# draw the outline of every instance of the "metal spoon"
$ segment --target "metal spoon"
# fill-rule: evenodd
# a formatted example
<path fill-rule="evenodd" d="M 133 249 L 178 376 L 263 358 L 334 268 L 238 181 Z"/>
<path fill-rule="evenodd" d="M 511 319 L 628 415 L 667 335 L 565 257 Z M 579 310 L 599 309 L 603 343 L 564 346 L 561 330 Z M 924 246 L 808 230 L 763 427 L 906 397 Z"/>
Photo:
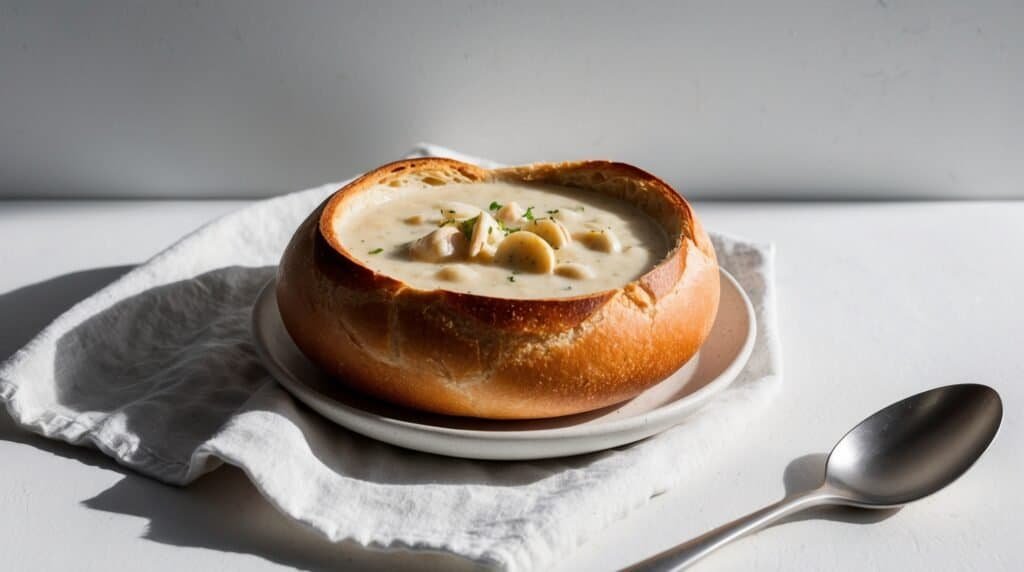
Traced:
<path fill-rule="evenodd" d="M 953 482 L 971 467 L 995 437 L 1002 418 L 1002 404 L 998 393 L 990 387 L 976 384 L 961 384 L 937 388 L 910 397 L 882 409 L 853 428 L 836 444 L 828 458 L 822 484 L 814 490 L 796 493 L 776 503 L 719 527 L 701 536 L 643 561 L 625 570 L 682 570 L 726 543 L 758 530 L 783 517 L 814 507 L 825 505 L 841 505 L 875 509 L 898 507 L 933 494 Z"/>

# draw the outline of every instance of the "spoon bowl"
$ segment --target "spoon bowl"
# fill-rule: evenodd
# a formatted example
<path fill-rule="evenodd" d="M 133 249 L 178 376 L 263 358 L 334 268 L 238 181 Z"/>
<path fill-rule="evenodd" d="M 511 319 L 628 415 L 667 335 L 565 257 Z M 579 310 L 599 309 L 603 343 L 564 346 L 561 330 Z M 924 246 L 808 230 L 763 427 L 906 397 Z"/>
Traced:
<path fill-rule="evenodd" d="M 954 481 L 970 468 L 986 449 L 997 433 L 1002 417 L 1002 405 L 998 393 L 990 387 L 977 384 L 962 384 L 938 388 L 915 395 L 886 407 L 863 421 L 846 434 L 833 449 L 826 464 L 825 485 L 849 504 L 869 508 L 883 508 L 900 506 L 933 494 Z"/>

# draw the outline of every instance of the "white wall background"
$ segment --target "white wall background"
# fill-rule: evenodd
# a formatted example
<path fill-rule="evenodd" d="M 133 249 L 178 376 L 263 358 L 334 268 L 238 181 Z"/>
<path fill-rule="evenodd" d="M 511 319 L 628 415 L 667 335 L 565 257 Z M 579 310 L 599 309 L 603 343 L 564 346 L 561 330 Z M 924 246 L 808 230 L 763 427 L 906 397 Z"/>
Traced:
<path fill-rule="evenodd" d="M 1024 197 L 1024 2 L 791 0 L 735 2 L 114 2 L 66 0 L 25 2 L 0 0 L 0 197 L 246 196 L 271 194 L 342 178 L 397 157 L 414 141 L 429 140 L 510 163 L 603 156 L 634 163 L 663 176 L 686 193 L 707 197 Z"/>

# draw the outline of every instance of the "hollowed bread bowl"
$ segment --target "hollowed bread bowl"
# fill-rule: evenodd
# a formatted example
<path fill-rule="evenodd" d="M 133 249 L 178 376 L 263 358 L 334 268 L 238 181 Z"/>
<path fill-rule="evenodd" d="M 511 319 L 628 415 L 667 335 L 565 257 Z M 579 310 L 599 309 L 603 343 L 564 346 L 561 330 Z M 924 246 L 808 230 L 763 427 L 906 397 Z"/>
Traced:
<path fill-rule="evenodd" d="M 719 272 L 711 241 L 687 201 L 661 180 L 631 165 L 602 161 L 538 164 L 489 170 L 450 159 L 426 158 L 400 161 L 380 167 L 345 186 L 319 205 L 299 227 L 283 254 L 277 276 L 276 296 L 283 322 L 297 346 L 312 361 L 345 387 L 395 404 L 441 414 L 500 419 L 544 418 L 589 411 L 630 399 L 673 373 L 696 353 L 712 328 L 719 302 Z M 415 186 L 423 193 L 440 184 L 499 181 L 552 184 L 615 196 L 639 207 L 665 231 L 670 245 L 667 255 L 642 276 L 620 288 L 572 297 L 511 299 L 441 290 L 420 290 L 366 267 L 335 234 L 333 219 L 344 215 L 353 198 L 371 189 Z"/>

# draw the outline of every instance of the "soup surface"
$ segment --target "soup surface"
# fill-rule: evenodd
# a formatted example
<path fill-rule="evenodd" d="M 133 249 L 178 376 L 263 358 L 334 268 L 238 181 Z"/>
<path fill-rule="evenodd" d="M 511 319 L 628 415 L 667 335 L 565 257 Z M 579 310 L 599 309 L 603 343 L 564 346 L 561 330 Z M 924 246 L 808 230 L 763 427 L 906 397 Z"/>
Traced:
<path fill-rule="evenodd" d="M 486 183 L 457 183 L 435 186 L 393 188 L 382 186 L 366 190 L 332 221 L 336 236 L 356 258 L 373 270 L 398 279 L 420 290 L 439 289 L 505 298 L 529 299 L 576 296 L 621 287 L 643 275 L 665 257 L 670 243 L 662 228 L 643 212 L 627 202 L 592 191 L 558 186 L 490 181 Z"/>

